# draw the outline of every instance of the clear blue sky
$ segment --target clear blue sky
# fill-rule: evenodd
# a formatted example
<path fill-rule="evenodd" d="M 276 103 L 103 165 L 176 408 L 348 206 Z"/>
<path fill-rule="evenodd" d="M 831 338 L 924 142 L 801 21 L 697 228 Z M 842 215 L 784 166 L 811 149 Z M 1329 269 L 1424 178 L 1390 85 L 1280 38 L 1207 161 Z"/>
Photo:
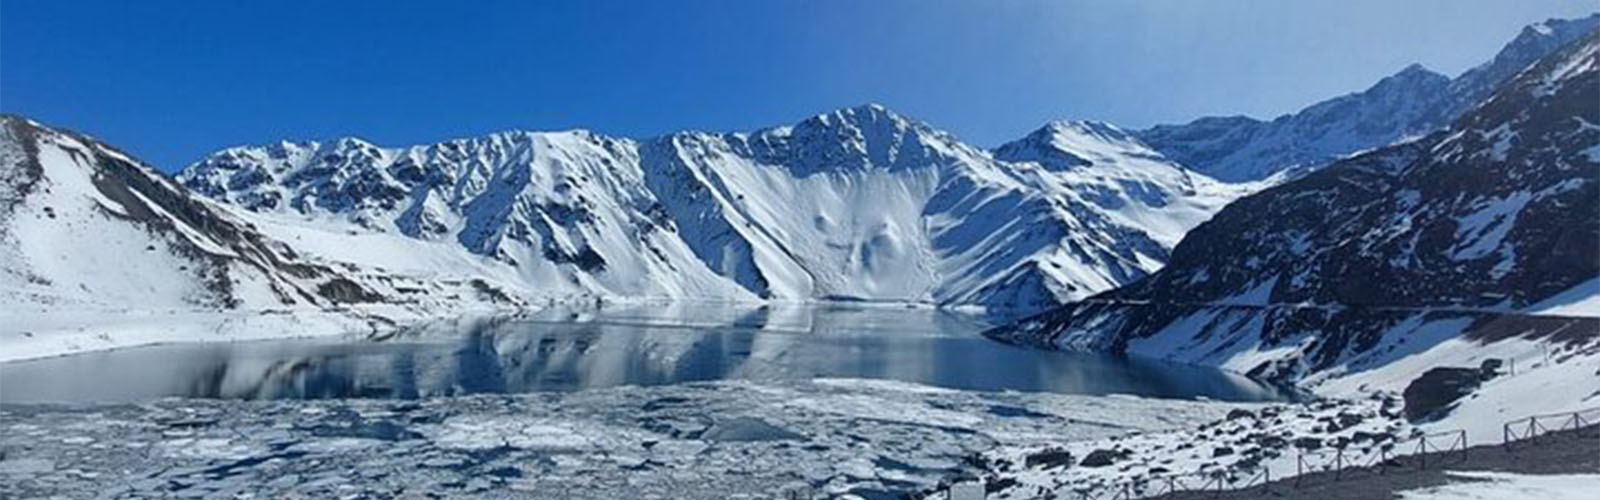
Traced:
<path fill-rule="evenodd" d="M 676 129 L 743 130 L 790 122 L 834 108 L 875 101 L 945 129 L 977 145 L 992 146 L 1058 118 L 1102 119 L 1133 128 L 1221 113 L 1270 117 L 1337 94 L 1361 89 L 1414 61 L 1451 76 L 1487 58 L 1525 24 L 1551 17 L 1576 17 L 1597 9 L 1595 0 L 1060 1 L 838 0 L 746 1 L 412 2 L 144 1 L 0 0 L 0 109 L 96 135 L 166 169 L 176 169 L 210 151 L 235 144 L 357 135 L 389 146 L 506 130 L 584 128 L 638 138 Z"/>

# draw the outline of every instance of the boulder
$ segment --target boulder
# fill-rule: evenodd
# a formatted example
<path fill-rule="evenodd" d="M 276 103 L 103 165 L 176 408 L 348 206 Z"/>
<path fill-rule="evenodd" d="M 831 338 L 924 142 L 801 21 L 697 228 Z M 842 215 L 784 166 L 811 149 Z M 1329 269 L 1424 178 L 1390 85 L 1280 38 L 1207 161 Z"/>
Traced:
<path fill-rule="evenodd" d="M 1121 454 L 1118 451 L 1109 449 L 1096 449 L 1089 453 L 1078 465 L 1088 467 L 1103 467 L 1111 465 L 1121 458 Z"/>
<path fill-rule="evenodd" d="M 1257 444 L 1265 448 L 1281 448 L 1287 446 L 1289 442 L 1284 438 L 1279 436 L 1265 435 L 1256 439 Z"/>
<path fill-rule="evenodd" d="M 1504 360 L 1497 358 L 1490 358 L 1484 360 L 1480 365 L 1479 369 L 1482 380 L 1489 380 L 1501 374 L 1501 369 L 1504 364 Z"/>
<path fill-rule="evenodd" d="M 1314 437 L 1301 437 L 1295 439 L 1293 443 L 1295 447 L 1305 450 L 1315 450 L 1320 448 L 1323 443 L 1322 439 Z"/>
<path fill-rule="evenodd" d="M 1394 436 L 1388 433 L 1376 432 L 1357 431 L 1351 435 L 1354 442 L 1370 442 L 1375 443 L 1393 439 Z"/>
<path fill-rule="evenodd" d="M 1409 420 L 1414 421 L 1436 417 L 1447 411 L 1451 405 L 1477 388 L 1482 381 L 1480 370 L 1472 368 L 1448 367 L 1436 367 L 1429 370 L 1410 383 L 1403 392 L 1405 417 Z"/>
<path fill-rule="evenodd" d="M 1040 452 L 1026 455 L 1024 459 L 1026 467 L 1043 467 L 1047 468 L 1063 466 L 1069 466 L 1073 464 L 1073 457 L 1071 453 L 1063 449 L 1048 449 Z"/>

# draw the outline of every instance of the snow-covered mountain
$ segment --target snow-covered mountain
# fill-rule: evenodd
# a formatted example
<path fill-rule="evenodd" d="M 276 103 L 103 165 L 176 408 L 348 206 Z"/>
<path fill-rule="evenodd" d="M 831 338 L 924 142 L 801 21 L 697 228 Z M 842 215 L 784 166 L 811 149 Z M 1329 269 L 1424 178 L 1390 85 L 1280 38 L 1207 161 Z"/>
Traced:
<path fill-rule="evenodd" d="M 1170 163 L 1126 133 L 1104 124 L 1055 123 L 991 154 L 880 106 L 868 105 L 814 116 L 794 125 L 734 134 L 684 132 L 638 141 L 585 132 L 512 132 L 412 147 L 382 148 L 357 139 L 238 147 L 216 152 L 178 175 L 193 191 L 245 209 L 258 226 L 314 255 L 419 274 L 460 273 L 462 263 L 529 296 L 587 295 L 801 300 L 836 299 L 984 306 L 993 310 L 1035 310 L 1130 282 L 1160 267 L 1180 236 L 1249 188 L 1223 184 Z"/>
<path fill-rule="evenodd" d="M 1188 234 L 1175 248 L 1168 266 L 1142 281 L 988 332 L 994 338 L 1072 348 L 1107 349 L 1228 368 L 1264 378 L 1291 381 L 1316 373 L 1354 373 L 1372 369 L 1451 341 L 1469 342 L 1454 363 L 1500 354 L 1480 344 L 1516 337 L 1593 345 L 1600 320 L 1565 317 L 1576 308 L 1593 311 L 1600 294 L 1600 154 L 1600 34 L 1599 29 L 1534 64 L 1442 131 L 1343 160 L 1298 179 L 1240 199 Z"/>
<path fill-rule="evenodd" d="M 307 257 L 283 242 L 263 235 L 249 222 L 212 203 L 191 194 L 172 179 L 120 151 L 95 139 L 14 116 L 0 116 L 0 263 L 0 300 L 13 315 L 31 306 L 57 311 L 200 309 L 332 308 L 379 302 L 441 308 L 436 298 L 473 291 L 469 285 L 412 279 L 356 265 Z"/>
<path fill-rule="evenodd" d="M 1149 238 L 1162 247 L 1171 249 L 1189 229 L 1208 219 L 1222 206 L 1241 196 L 1265 187 L 1264 183 L 1223 183 L 1183 167 L 1151 149 L 1132 134 L 1108 123 L 1087 121 L 1057 121 L 1046 125 L 1023 138 L 1000 146 L 992 153 L 1000 160 L 1020 164 L 1033 164 L 1038 168 L 1024 169 L 1034 182 L 1072 192 L 1077 202 L 1091 204 L 1080 211 L 1103 213 L 1112 223 L 1138 231 L 1132 238 Z"/>
<path fill-rule="evenodd" d="M 1444 126 L 1486 98 L 1497 85 L 1558 48 L 1578 38 L 1600 24 L 1600 13 L 1583 18 L 1570 20 L 1551 20 L 1526 27 L 1491 60 L 1452 79 L 1414 64 L 1378 82 L 1366 90 L 1330 99 L 1266 122 L 1243 116 L 1201 118 L 1183 125 L 1161 125 L 1136 132 L 1139 138 L 1170 158 L 1186 166 L 1225 181 L 1263 180 L 1286 170 L 1317 167 L 1352 153 L 1385 145 L 1404 139 L 1421 136 Z"/>

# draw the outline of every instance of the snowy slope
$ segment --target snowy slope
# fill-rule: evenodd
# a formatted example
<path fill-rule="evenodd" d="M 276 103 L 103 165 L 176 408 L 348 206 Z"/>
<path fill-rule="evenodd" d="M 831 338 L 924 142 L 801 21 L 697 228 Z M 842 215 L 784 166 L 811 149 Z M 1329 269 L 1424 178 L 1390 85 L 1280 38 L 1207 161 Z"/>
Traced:
<path fill-rule="evenodd" d="M 1240 116 L 1201 118 L 1186 124 L 1157 126 L 1137 132 L 1139 137 L 1159 151 L 1182 164 L 1220 179 L 1231 181 L 1263 180 L 1285 170 L 1304 169 L 1323 165 L 1346 155 L 1425 134 L 1444 126 L 1486 98 L 1497 85 L 1600 24 L 1600 13 L 1583 18 L 1570 20 L 1551 20 L 1528 26 L 1491 60 L 1452 79 L 1414 64 L 1376 83 L 1369 89 L 1316 103 L 1302 110 L 1267 121 Z"/>
<path fill-rule="evenodd" d="M 155 308 L 189 306 L 226 308 L 248 302 L 280 304 L 333 302 L 315 292 L 316 277 L 335 275 L 330 269 L 317 268 L 289 271 L 287 249 L 254 238 L 241 224 L 184 195 L 175 184 L 123 154 L 91 139 L 47 128 L 22 118 L 1 118 L 0 157 L 5 162 L 4 211 L 0 213 L 0 248 L 6 264 L 0 274 L 8 303 L 27 302 L 92 306 L 140 304 Z"/>
<path fill-rule="evenodd" d="M 1535 475 L 1487 472 L 1449 472 L 1449 474 L 1462 480 L 1443 486 L 1422 488 L 1401 492 L 1399 497 L 1404 500 L 1468 500 L 1513 499 L 1576 500 L 1592 497 L 1594 484 L 1600 481 L 1600 474 Z"/>
<path fill-rule="evenodd" d="M 433 273 L 477 257 L 475 272 L 515 286 L 524 295 L 808 300 L 821 299 L 911 302 L 1029 312 L 1130 282 L 1158 268 L 1182 234 L 1252 186 L 1222 184 L 1168 162 L 1124 132 L 1106 125 L 1055 124 L 992 154 L 875 104 L 817 115 L 790 126 L 727 134 L 684 132 L 639 141 L 605 137 L 588 132 L 508 132 L 423 146 L 381 148 L 357 139 L 230 148 L 209 156 L 180 173 L 180 180 L 195 191 L 242 208 L 267 232 L 327 258 Z M 1070 169 L 1011 152 L 1023 148 L 1091 159 Z"/>
<path fill-rule="evenodd" d="M 1418 446 L 1411 436 L 1461 431 L 1475 445 L 1498 442 L 1505 423 L 1532 415 L 1566 413 L 1600 406 L 1600 317 L 1591 309 L 1600 298 L 1600 130 L 1600 37 L 1599 29 L 1528 68 L 1441 132 L 1346 159 L 1297 179 L 1239 199 L 1183 237 L 1167 266 L 1141 281 L 985 333 L 996 339 L 1062 348 L 1099 349 L 1221 368 L 1299 386 L 1329 400 L 1230 413 L 1227 418 L 1169 432 L 1133 433 L 1103 440 L 1034 443 L 991 450 L 978 459 L 992 498 L 1156 496 L 1165 484 L 1198 485 L 1212 479 L 1241 486 L 1269 470 L 1273 480 L 1338 463 L 1372 463 L 1384 449 L 1390 459 Z M 1512 482 L 1474 485 L 1491 495 L 1571 495 L 1576 478 L 1544 479 L 1504 477 Z M 1438 372 L 1463 376 L 1452 384 L 1423 383 Z M 1445 487 L 1440 494 L 1460 495 L 1467 487 Z"/>
<path fill-rule="evenodd" d="M 1224 183 L 1186 168 L 1156 152 L 1132 134 L 1108 123 L 1059 121 L 1051 123 L 1020 140 L 1002 145 L 994 151 L 995 157 L 1008 162 L 1037 164 L 1040 168 L 1028 169 L 1025 177 L 1032 183 L 1069 192 L 1075 200 L 1086 204 L 1118 225 L 1138 230 L 1161 247 L 1170 249 L 1191 229 L 1208 219 L 1223 206 L 1237 198 L 1267 186 L 1261 183 Z"/>
<path fill-rule="evenodd" d="M 434 313 L 519 305 L 488 282 L 459 277 L 417 276 L 341 261 L 308 257 L 287 242 L 263 235 L 253 223 L 190 193 L 173 180 L 117 150 L 94 139 L 13 116 L 0 116 L 0 299 L 0 359 L 13 359 L 132 344 L 201 338 L 223 339 L 365 330 Z"/>
<path fill-rule="evenodd" d="M 1529 352 L 1506 339 L 1547 343 L 1550 350 L 1594 354 L 1600 319 L 1548 314 L 1582 314 L 1595 295 L 1600 266 L 1600 158 L 1591 152 L 1600 147 L 1600 30 L 1534 64 L 1448 128 L 1418 140 L 1383 148 L 1336 163 L 1302 178 L 1238 200 L 1187 235 L 1175 249 L 1169 265 L 1145 280 L 989 332 L 993 338 L 1066 347 L 1107 349 L 1220 367 L 1285 382 L 1310 381 L 1338 394 L 1357 387 L 1328 380 L 1340 377 L 1395 389 L 1434 365 L 1481 362 L 1484 356 L 1515 358 Z"/>

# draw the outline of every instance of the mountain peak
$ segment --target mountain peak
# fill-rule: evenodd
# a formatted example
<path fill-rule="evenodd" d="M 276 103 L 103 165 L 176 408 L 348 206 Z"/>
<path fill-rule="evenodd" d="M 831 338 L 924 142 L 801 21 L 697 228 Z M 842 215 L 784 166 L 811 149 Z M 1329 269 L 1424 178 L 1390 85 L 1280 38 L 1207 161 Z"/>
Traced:
<path fill-rule="evenodd" d="M 1430 70 L 1419 63 L 1412 63 L 1404 68 L 1392 77 L 1405 77 L 1409 78 L 1428 77 L 1435 75 L 1444 76 Z"/>
<path fill-rule="evenodd" d="M 1569 20 L 1550 20 L 1528 26 L 1492 59 L 1452 79 L 1414 63 L 1362 90 L 1325 100 L 1265 122 L 1239 118 L 1199 119 L 1183 125 L 1161 125 L 1137 132 L 1139 139 L 1169 158 L 1195 170 L 1225 181 L 1259 181 L 1288 170 L 1317 168 L 1352 152 L 1389 144 L 1408 137 L 1414 137 L 1445 126 L 1488 96 L 1494 88 L 1533 63 L 1600 25 L 1600 14 Z"/>
<path fill-rule="evenodd" d="M 932 130 L 931 127 L 905 116 L 877 103 L 867 103 L 860 105 L 839 109 L 813 116 L 797 124 L 794 128 L 816 128 L 851 127 L 863 130 L 878 129 L 903 133 L 912 130 Z"/>
<path fill-rule="evenodd" d="M 374 144 L 361 138 L 354 136 L 343 136 L 333 141 L 333 146 L 340 148 L 357 148 L 359 149 L 374 148 L 378 147 Z"/>
<path fill-rule="evenodd" d="M 1457 78 L 1456 86 L 1471 87 L 1485 95 L 1491 87 L 1519 72 L 1537 60 L 1600 26 L 1600 12 L 1585 17 L 1570 19 L 1550 19 L 1524 27 L 1515 38 L 1502 47 L 1491 60 L 1465 72 Z"/>
<path fill-rule="evenodd" d="M 1036 162 L 1050 170 L 1065 170 L 1094 164 L 1094 157 L 1103 157 L 1109 154 L 1141 156 L 1156 155 L 1132 134 L 1106 122 L 1090 120 L 1059 120 L 1050 122 L 1019 140 L 1004 144 L 994 150 L 993 154 L 998 159 L 1011 162 Z"/>
<path fill-rule="evenodd" d="M 1056 136 L 1065 136 L 1091 138 L 1111 142 L 1138 141 L 1132 134 L 1111 123 L 1095 120 L 1057 120 L 1047 124 L 1035 133 L 1048 131 Z"/>
<path fill-rule="evenodd" d="M 1418 63 L 1412 63 L 1401 70 L 1382 79 L 1368 89 L 1366 93 L 1377 92 L 1382 93 L 1397 90 L 1407 92 L 1428 92 L 1448 85 L 1451 79 L 1447 76 L 1430 70 Z"/>
<path fill-rule="evenodd" d="M 818 172 L 873 168 L 896 170 L 946 165 L 951 157 L 981 155 L 975 150 L 962 144 L 950 134 L 895 112 L 879 104 L 869 103 L 815 115 L 791 126 L 764 129 L 748 136 L 737 134 L 732 136 L 744 152 L 765 162 L 786 165 L 795 173 L 805 175 Z"/>
<path fill-rule="evenodd" d="M 868 102 L 862 104 L 837 110 L 834 112 L 839 112 L 855 114 L 884 115 L 897 116 L 902 116 L 885 106 L 875 102 Z"/>
<path fill-rule="evenodd" d="M 1546 37 L 1561 37 L 1570 33 L 1587 31 L 1600 24 L 1600 13 L 1594 13 L 1585 17 L 1569 19 L 1551 18 L 1544 21 L 1525 26 L 1516 39 L 1511 43 Z"/>

